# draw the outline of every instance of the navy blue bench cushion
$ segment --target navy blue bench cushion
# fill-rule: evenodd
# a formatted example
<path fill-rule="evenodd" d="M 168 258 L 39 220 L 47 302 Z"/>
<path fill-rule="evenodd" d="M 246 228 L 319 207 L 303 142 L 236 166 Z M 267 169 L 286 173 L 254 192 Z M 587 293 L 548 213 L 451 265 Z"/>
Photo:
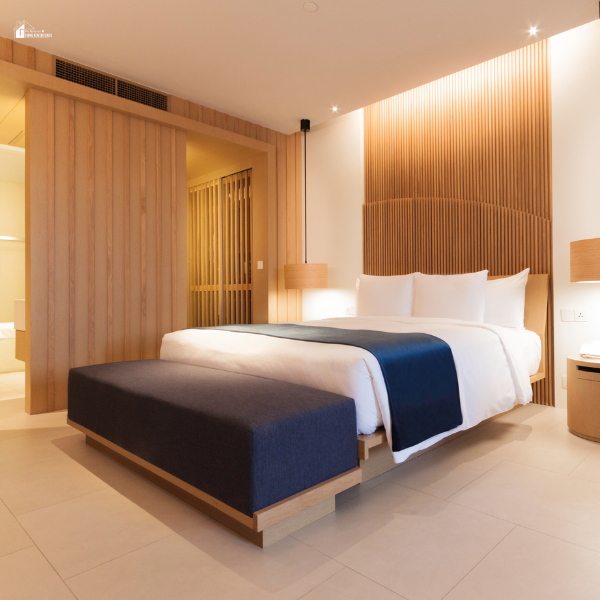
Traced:
<path fill-rule="evenodd" d="M 71 369 L 68 384 L 68 415 L 71 420 L 247 515 L 349 470 L 357 466 L 356 411 L 353 399 L 315 389 L 267 379 L 161 360 L 142 360 L 90 366 Z"/>

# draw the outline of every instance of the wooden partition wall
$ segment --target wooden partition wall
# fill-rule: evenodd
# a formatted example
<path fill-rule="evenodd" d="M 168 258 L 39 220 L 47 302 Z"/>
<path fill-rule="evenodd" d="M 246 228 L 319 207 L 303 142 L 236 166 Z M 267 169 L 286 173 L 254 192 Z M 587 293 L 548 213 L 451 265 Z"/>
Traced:
<path fill-rule="evenodd" d="M 450 274 L 489 269 L 491 275 L 511 275 L 529 266 L 532 273 L 552 273 L 551 128 L 549 41 L 536 44 L 365 108 L 365 151 L 364 272 L 375 275 L 393 275 L 418 271 L 434 274 Z M 546 339 L 546 378 L 534 384 L 534 401 L 547 405 L 554 405 L 553 372 L 553 302 L 549 297 Z"/>
<path fill-rule="evenodd" d="M 25 329 L 30 343 L 28 413 L 67 408 L 67 373 L 70 367 L 122 360 L 157 357 L 163 334 L 186 326 L 186 203 L 185 132 L 40 90 L 29 89 L 26 100 L 26 175 L 29 203 L 26 216 L 27 282 L 28 322 Z"/>

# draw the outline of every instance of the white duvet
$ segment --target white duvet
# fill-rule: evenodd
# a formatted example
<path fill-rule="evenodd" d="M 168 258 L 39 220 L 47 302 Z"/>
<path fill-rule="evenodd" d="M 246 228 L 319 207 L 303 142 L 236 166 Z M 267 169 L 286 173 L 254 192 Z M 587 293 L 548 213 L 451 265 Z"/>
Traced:
<path fill-rule="evenodd" d="M 160 359 L 202 366 L 289 382 L 341 394 L 353 398 L 356 404 L 358 433 L 369 434 L 383 424 L 390 440 L 391 421 L 386 387 L 378 361 L 369 351 L 351 346 L 300 341 L 259 335 L 216 330 L 188 329 L 165 335 L 162 342 Z M 508 410 L 517 404 L 525 404 L 533 400 L 529 375 L 536 372 L 541 358 L 541 342 L 539 336 L 531 332 L 456 320 L 407 317 L 362 317 L 358 318 L 339 318 L 297 323 L 301 325 L 335 327 L 345 329 L 367 329 L 391 332 L 420 332 L 433 335 L 445 341 L 451 348 L 457 372 L 463 418 L 463 423 L 455 429 L 438 435 L 410 448 L 394 453 L 394 462 L 401 463 L 413 454 L 458 431 L 473 427 L 483 420 Z"/>

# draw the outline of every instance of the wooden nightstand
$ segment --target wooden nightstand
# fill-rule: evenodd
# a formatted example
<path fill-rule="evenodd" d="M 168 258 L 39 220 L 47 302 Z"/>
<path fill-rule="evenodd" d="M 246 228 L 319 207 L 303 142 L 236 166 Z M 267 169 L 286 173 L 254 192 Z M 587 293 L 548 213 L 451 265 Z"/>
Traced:
<path fill-rule="evenodd" d="M 567 422 L 569 430 L 576 435 L 595 441 L 600 442 L 600 360 L 584 358 L 578 355 L 568 357 L 567 380 Z"/>

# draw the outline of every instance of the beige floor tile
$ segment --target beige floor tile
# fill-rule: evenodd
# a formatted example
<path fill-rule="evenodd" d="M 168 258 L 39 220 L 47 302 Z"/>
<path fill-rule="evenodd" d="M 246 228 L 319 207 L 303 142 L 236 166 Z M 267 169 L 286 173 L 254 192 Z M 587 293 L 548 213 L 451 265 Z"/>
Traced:
<path fill-rule="evenodd" d="M 6 401 L 11 399 L 20 398 L 24 396 L 23 392 L 18 391 L 8 386 L 4 385 L 0 383 L 0 401 Z"/>
<path fill-rule="evenodd" d="M 432 600 L 441 598 L 515 526 L 511 524 L 452 504 L 443 500 L 391 483 L 385 483 L 341 506 L 339 510 L 294 534 L 298 539 L 402 596 L 415 600 Z"/>
<path fill-rule="evenodd" d="M 25 514 L 19 517 L 19 522 L 41 550 L 52 565 L 63 578 L 68 578 L 170 535 L 174 532 L 166 525 L 114 489 L 109 488 Z"/>
<path fill-rule="evenodd" d="M 138 476 L 135 480 L 113 486 L 116 491 L 165 525 L 175 533 L 203 523 L 210 518 L 158 486 Z"/>
<path fill-rule="evenodd" d="M 600 594 L 600 554 L 560 540 L 532 531 L 517 527 L 460 582 L 445 599 L 450 600 L 597 600 Z"/>
<path fill-rule="evenodd" d="M 600 452 L 593 452 L 569 474 L 573 477 L 579 478 L 600 483 Z"/>
<path fill-rule="evenodd" d="M 500 463 L 501 459 L 480 454 L 467 449 L 454 446 L 450 447 L 442 446 L 441 447 L 399 466 L 391 472 L 390 480 L 410 488 L 415 489 L 445 499 Z"/>
<path fill-rule="evenodd" d="M 25 371 L 16 372 L 0 374 L 0 384 L 5 385 L 14 389 L 20 392 L 24 395 L 25 393 Z"/>
<path fill-rule="evenodd" d="M 33 547 L 0 558 L 0 597 L 4 600 L 74 600 L 74 596 L 56 573 L 44 558 L 37 548 Z"/>
<path fill-rule="evenodd" d="M 94 448 L 85 443 L 85 434 L 77 432 L 71 429 L 71 435 L 67 435 L 51 441 L 51 443 L 63 456 L 67 457 L 87 470 L 108 485 L 112 487 L 131 480 L 140 478 L 139 476 L 127 467 Z"/>
<path fill-rule="evenodd" d="M 292 538 L 287 538 L 263 550 L 208 519 L 203 524 L 155 543 L 68 580 L 68 585 L 80 600 L 195 600 L 207 598 L 213 600 L 261 600 L 270 599 L 293 600 L 300 598 L 342 569 L 341 565 Z"/>
<path fill-rule="evenodd" d="M 595 550 L 600 552 L 600 484 L 514 463 L 505 462 L 487 473 L 465 488 L 449 498 L 450 501 L 466 506 L 528 528 Z"/>
<path fill-rule="evenodd" d="M 558 424 L 566 420 L 567 416 L 566 409 L 538 405 L 532 403 L 519 407 L 493 420 L 493 423 L 507 423 L 527 425 L 536 431 L 541 432 L 547 431 Z"/>
<path fill-rule="evenodd" d="M 0 472 L 0 497 L 14 515 L 20 515 L 103 489 L 108 485 L 92 473 L 72 460 L 63 456 L 27 466 Z"/>
<path fill-rule="evenodd" d="M 14 398 L 0 401 L 0 420 L 3 419 L 12 417 L 25 411 L 25 399 L 22 395 Z"/>
<path fill-rule="evenodd" d="M 345 568 L 302 598 L 305 600 L 402 600 L 400 596 L 367 578 L 347 568 Z"/>
<path fill-rule="evenodd" d="M 564 474 L 568 474 L 582 462 L 593 450 L 591 446 L 579 443 L 576 439 L 556 439 L 557 432 L 554 428 L 544 431 L 540 431 L 525 423 L 496 423 L 488 429 L 457 446 L 457 448 L 466 449 L 493 457 Z"/>
<path fill-rule="evenodd" d="M 23 549 L 33 545 L 32 541 L 18 522 L 2 502 L 0 502 L 0 557 Z"/>

